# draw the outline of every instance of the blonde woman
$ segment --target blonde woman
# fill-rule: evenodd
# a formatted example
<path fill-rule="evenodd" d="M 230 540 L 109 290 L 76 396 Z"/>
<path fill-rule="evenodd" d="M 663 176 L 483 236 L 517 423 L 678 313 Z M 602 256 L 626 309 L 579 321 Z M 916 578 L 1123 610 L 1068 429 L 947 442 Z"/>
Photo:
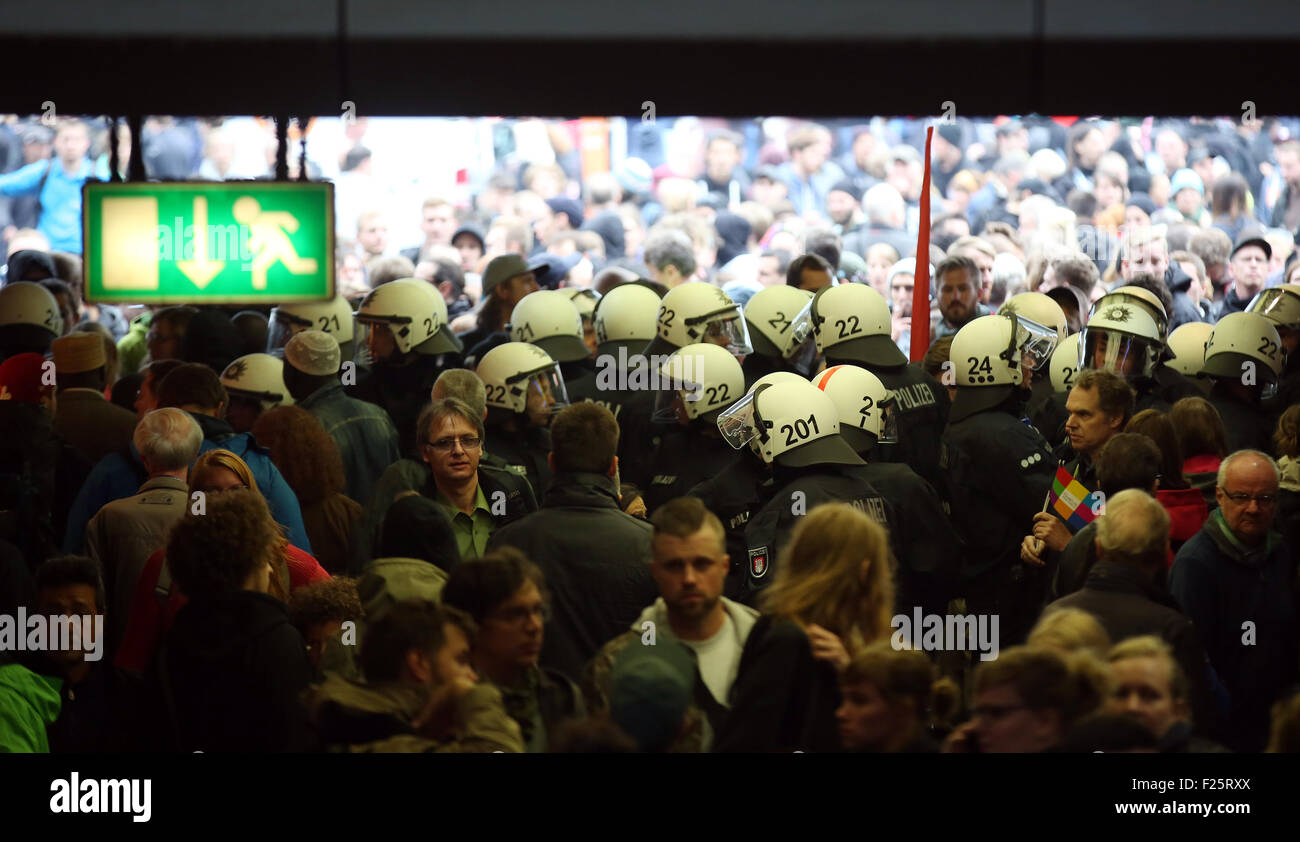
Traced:
<path fill-rule="evenodd" d="M 840 706 L 839 673 L 858 650 L 890 636 L 894 585 L 886 530 L 857 508 L 840 502 L 818 506 L 805 516 L 780 556 L 773 583 L 758 598 L 762 615 L 746 643 L 731 697 L 731 711 L 715 742 L 715 751 L 822 752 L 841 750 L 835 711 Z"/>

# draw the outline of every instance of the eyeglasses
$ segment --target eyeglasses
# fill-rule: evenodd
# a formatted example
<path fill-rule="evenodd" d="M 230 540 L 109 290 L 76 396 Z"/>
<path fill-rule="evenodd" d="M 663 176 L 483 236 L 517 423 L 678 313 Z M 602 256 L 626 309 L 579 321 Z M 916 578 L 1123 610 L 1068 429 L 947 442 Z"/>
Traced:
<path fill-rule="evenodd" d="M 472 451 L 480 448 L 482 441 L 479 437 L 473 436 L 465 437 L 447 437 L 425 444 L 440 453 L 450 453 L 458 444 L 464 451 Z"/>
<path fill-rule="evenodd" d="M 533 606 L 521 606 L 496 613 L 488 618 L 511 626 L 523 626 L 529 618 L 535 617 L 542 623 L 548 622 L 551 618 L 551 612 L 549 606 L 543 603 Z"/>
<path fill-rule="evenodd" d="M 1224 495 L 1236 504 L 1243 505 L 1249 504 L 1252 500 L 1257 503 L 1262 507 L 1266 507 L 1275 504 L 1278 498 L 1278 494 L 1271 494 L 1253 495 L 1243 492 L 1230 492 L 1224 491 Z"/>

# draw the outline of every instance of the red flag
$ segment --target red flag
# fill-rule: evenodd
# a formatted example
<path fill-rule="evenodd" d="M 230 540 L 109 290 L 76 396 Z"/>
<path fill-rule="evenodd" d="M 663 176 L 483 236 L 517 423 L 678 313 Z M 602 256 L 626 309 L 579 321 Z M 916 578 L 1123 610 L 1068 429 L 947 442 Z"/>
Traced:
<path fill-rule="evenodd" d="M 911 320 L 911 338 L 910 357 L 912 361 L 920 361 L 928 350 L 930 343 L 930 287 L 929 264 L 931 166 L 931 145 L 933 125 L 927 128 L 925 149 L 923 183 L 920 199 L 919 228 L 916 252 L 914 282 L 914 296 Z"/>

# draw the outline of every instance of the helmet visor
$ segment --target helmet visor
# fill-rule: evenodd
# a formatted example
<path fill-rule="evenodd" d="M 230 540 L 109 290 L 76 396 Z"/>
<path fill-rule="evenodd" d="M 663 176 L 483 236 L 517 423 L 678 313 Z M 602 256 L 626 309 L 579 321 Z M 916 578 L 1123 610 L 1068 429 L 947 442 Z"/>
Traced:
<path fill-rule="evenodd" d="M 1261 291 L 1249 305 L 1247 311 L 1263 316 L 1282 328 L 1294 329 L 1300 327 L 1300 300 L 1285 290 L 1272 288 Z"/>
<path fill-rule="evenodd" d="M 719 413 L 717 422 L 719 431 L 730 446 L 738 451 L 759 436 L 758 421 L 755 414 L 757 391 L 749 394 L 726 409 Z"/>
<path fill-rule="evenodd" d="M 525 410 L 531 414 L 539 410 L 554 415 L 569 405 L 567 393 L 558 365 L 553 365 L 546 368 L 522 375 L 509 381 L 514 388 L 522 387 L 525 392 Z"/>
<path fill-rule="evenodd" d="M 879 408 L 883 415 L 881 431 L 877 439 L 878 444 L 894 444 L 899 441 L 898 422 L 898 409 L 896 400 L 892 396 L 880 404 Z"/>
<path fill-rule="evenodd" d="M 1020 350 L 1023 364 L 1034 370 L 1038 370 L 1049 362 L 1058 338 L 1055 330 L 1017 314 L 1017 345 Z"/>
<path fill-rule="evenodd" d="M 270 353 L 278 349 L 282 349 L 293 336 L 302 331 L 313 327 L 312 323 L 306 319 L 301 318 L 277 309 L 272 312 L 269 323 L 266 351 Z"/>
<path fill-rule="evenodd" d="M 747 325 L 738 306 L 734 306 L 698 319 L 696 327 L 698 334 L 693 341 L 718 345 L 725 348 L 735 356 L 742 356 L 752 353 L 753 349 L 749 335 Z"/>
<path fill-rule="evenodd" d="M 1080 370 L 1091 370 L 1109 371 L 1121 376 L 1144 375 L 1151 361 L 1147 340 L 1113 330 L 1084 328 L 1084 340 L 1081 344 Z"/>

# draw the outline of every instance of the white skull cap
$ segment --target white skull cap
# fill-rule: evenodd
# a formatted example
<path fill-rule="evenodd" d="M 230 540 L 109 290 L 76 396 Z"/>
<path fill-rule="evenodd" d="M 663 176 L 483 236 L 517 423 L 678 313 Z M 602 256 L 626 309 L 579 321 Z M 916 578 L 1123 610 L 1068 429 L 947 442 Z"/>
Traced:
<path fill-rule="evenodd" d="M 285 359 L 296 369 L 308 375 L 319 376 L 336 374 L 340 368 L 341 355 L 338 342 L 332 335 L 321 330 L 309 329 L 300 332 L 291 338 L 285 347 Z"/>

